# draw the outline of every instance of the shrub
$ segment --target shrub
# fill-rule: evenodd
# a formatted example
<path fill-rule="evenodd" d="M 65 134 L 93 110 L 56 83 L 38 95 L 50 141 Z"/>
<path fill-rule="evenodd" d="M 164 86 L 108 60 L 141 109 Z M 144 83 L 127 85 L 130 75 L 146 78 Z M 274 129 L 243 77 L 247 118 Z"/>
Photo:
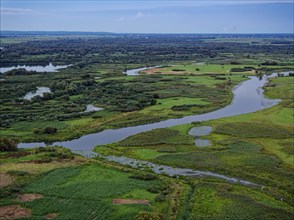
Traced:
<path fill-rule="evenodd" d="M 176 149 L 173 147 L 163 147 L 161 148 L 160 148 L 156 151 L 159 152 L 168 153 L 172 153 L 176 152 Z"/>
<path fill-rule="evenodd" d="M 17 143 L 13 140 L 7 137 L 0 137 L 0 151 L 16 151 L 17 149 Z"/>
<path fill-rule="evenodd" d="M 33 131 L 34 134 L 42 134 L 42 130 L 38 128 L 34 128 Z"/>
<path fill-rule="evenodd" d="M 172 69 L 172 71 L 178 72 L 183 71 L 185 71 L 185 69 Z"/>
<path fill-rule="evenodd" d="M 153 94 L 153 98 L 157 99 L 160 98 L 159 94 L 155 94 L 157 93 Z"/>
<path fill-rule="evenodd" d="M 162 202 L 166 200 L 164 199 L 166 199 L 164 194 L 162 193 L 161 193 L 157 195 L 154 200 L 157 202 Z"/>
<path fill-rule="evenodd" d="M 154 180 L 158 178 L 154 175 L 150 174 L 135 174 L 137 175 L 133 175 L 128 178 L 132 178 L 135 179 L 148 180 Z"/>
<path fill-rule="evenodd" d="M 46 127 L 44 130 L 44 133 L 47 134 L 53 134 L 57 132 L 57 128 L 50 127 Z"/>

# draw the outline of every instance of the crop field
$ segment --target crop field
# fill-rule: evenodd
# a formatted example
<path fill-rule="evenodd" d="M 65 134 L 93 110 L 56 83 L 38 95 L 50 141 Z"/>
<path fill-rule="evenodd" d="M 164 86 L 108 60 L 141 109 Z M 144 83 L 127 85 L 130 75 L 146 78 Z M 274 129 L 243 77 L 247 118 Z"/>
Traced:
<path fill-rule="evenodd" d="M 18 205 L 31 211 L 30 219 L 39 219 L 53 213 L 57 215 L 57 219 L 92 219 L 99 216 L 99 219 L 134 219 L 139 212 L 144 211 L 158 215 L 166 215 L 169 208 L 169 193 L 173 193 L 169 187 L 168 180 L 150 174 L 146 174 L 107 165 L 103 165 L 94 161 L 88 161 L 81 157 L 72 155 L 68 150 L 61 148 L 39 148 L 35 150 L 24 150 L 18 153 L 1 153 L 1 163 L 4 164 L 3 171 L 1 166 L 1 172 L 6 172 L 8 176 L 1 176 L 4 178 L 13 177 L 13 180 L 8 187 L 1 189 L 1 206 Z M 113 204 L 113 199 L 126 199 L 129 201 L 145 201 L 141 204 Z M 17 199 L 23 197 L 33 198 L 25 201 Z M 26 164 L 31 164 L 31 166 L 26 166 Z"/>

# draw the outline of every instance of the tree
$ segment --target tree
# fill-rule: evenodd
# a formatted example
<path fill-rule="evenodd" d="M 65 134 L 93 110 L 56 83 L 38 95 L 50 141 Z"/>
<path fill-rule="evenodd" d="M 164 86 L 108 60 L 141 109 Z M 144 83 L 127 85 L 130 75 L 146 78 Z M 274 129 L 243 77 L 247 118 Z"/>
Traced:
<path fill-rule="evenodd" d="M 17 143 L 13 140 L 7 137 L 0 137 L 0 151 L 16 151 L 17 149 Z"/>

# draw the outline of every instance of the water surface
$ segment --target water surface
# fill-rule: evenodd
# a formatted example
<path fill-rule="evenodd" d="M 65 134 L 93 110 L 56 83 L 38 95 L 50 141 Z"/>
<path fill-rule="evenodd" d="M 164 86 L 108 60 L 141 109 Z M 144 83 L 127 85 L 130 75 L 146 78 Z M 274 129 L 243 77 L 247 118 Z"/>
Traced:
<path fill-rule="evenodd" d="M 103 110 L 104 108 L 97 107 L 91 104 L 90 104 L 86 106 L 86 108 L 85 112 L 94 112 Z"/>
<path fill-rule="evenodd" d="M 195 127 L 191 128 L 189 132 L 187 133 L 190 135 L 196 137 L 204 136 L 210 134 L 212 130 L 212 127 L 210 126 L 198 126 L 200 127 Z"/>
<path fill-rule="evenodd" d="M 211 143 L 210 140 L 206 139 L 202 139 L 196 138 L 194 144 L 195 142 L 195 146 L 200 147 L 208 147 L 213 145 Z"/>
<path fill-rule="evenodd" d="M 4 73 L 14 69 L 18 69 L 23 68 L 27 70 L 28 71 L 46 72 L 57 72 L 58 70 L 59 69 L 66 68 L 70 65 L 58 65 L 54 66 L 51 62 L 49 65 L 43 66 L 30 66 L 22 65 L 24 66 L 17 65 L 19 66 L 5 67 L 0 67 L 0 73 Z"/>
<path fill-rule="evenodd" d="M 37 90 L 33 92 L 28 92 L 24 97 L 24 99 L 29 100 L 30 100 L 34 97 L 36 96 L 40 96 L 43 97 L 44 93 L 51 93 L 51 92 L 50 88 L 46 87 L 37 87 Z"/>
<path fill-rule="evenodd" d="M 147 70 L 155 68 L 159 68 L 161 66 L 156 66 L 152 67 L 146 67 L 134 69 L 128 70 L 125 72 L 126 75 L 131 76 L 139 75 L 140 71 L 142 71 Z"/>
<path fill-rule="evenodd" d="M 99 157 L 105 159 L 109 161 L 116 162 L 122 165 L 126 165 L 143 170 L 147 168 L 148 170 L 151 169 L 154 173 L 161 174 L 165 174 L 172 177 L 175 176 L 199 177 L 211 177 L 221 179 L 231 183 L 238 183 L 242 185 L 250 186 L 255 187 L 261 187 L 260 185 L 244 180 L 237 178 L 230 177 L 220 174 L 208 171 L 192 170 L 193 169 L 183 168 L 177 168 L 165 165 L 160 165 L 147 161 L 134 159 L 122 156 L 105 156 L 98 153 L 92 152 L 78 151 L 74 151 L 74 153 L 77 153 L 89 158 L 94 157 Z"/>

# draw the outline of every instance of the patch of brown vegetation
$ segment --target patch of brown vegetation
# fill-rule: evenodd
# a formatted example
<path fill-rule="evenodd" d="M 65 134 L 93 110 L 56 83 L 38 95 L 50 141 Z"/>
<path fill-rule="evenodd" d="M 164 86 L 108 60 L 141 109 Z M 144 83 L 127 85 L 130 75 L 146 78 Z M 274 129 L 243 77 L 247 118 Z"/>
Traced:
<path fill-rule="evenodd" d="M 31 216 L 31 210 L 29 209 L 23 208 L 17 205 L 8 205 L 10 206 L 6 206 L 0 207 L 0 219 L 12 219 L 23 218 L 27 218 Z"/>
<path fill-rule="evenodd" d="M 12 176 L 6 173 L 0 173 L 0 187 L 4 187 L 9 185 L 13 183 L 15 178 Z"/>
<path fill-rule="evenodd" d="M 38 199 L 43 198 L 43 195 L 39 194 L 35 194 L 31 193 L 32 194 L 19 194 L 18 197 L 19 201 L 24 202 L 32 201 Z"/>
<path fill-rule="evenodd" d="M 148 200 L 138 199 L 113 199 L 112 202 L 112 204 L 141 204 L 148 205 L 149 203 L 149 201 Z"/>
<path fill-rule="evenodd" d="M 36 160 L 22 161 L 18 163 L 25 163 L 40 164 L 49 163 L 53 161 L 51 158 L 49 159 L 42 159 Z"/>
<path fill-rule="evenodd" d="M 148 74 L 159 74 L 160 71 L 160 74 L 162 74 L 160 70 L 163 70 L 160 68 L 152 68 L 150 69 L 149 69 L 142 71 L 143 73 Z"/>
<path fill-rule="evenodd" d="M 190 72 L 184 71 L 163 71 L 163 69 L 161 68 L 154 68 L 150 69 L 142 71 L 144 74 L 151 75 L 156 74 L 171 75 L 175 75 L 190 74 Z"/>
<path fill-rule="evenodd" d="M 18 152 L 13 152 L 7 153 L 3 155 L 0 156 L 1 159 L 10 158 L 18 158 L 26 156 L 31 154 L 30 152 L 24 151 L 16 151 Z"/>
<path fill-rule="evenodd" d="M 51 213 L 46 215 L 45 214 L 45 219 L 54 219 L 59 215 L 55 213 Z"/>

